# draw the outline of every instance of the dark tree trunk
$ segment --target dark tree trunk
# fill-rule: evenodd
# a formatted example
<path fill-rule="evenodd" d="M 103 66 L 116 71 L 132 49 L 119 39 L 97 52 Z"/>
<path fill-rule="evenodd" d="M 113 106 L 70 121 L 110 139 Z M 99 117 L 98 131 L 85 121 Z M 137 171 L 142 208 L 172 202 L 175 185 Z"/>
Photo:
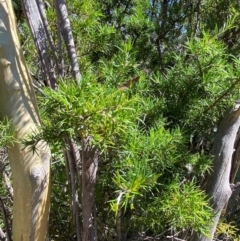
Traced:
<path fill-rule="evenodd" d="M 73 217 L 73 222 L 76 228 L 76 231 L 77 241 L 81 241 L 81 226 L 79 214 L 79 205 L 78 188 L 78 184 L 77 180 L 76 173 L 78 174 L 78 172 L 77 167 L 80 161 L 80 155 L 76 145 L 73 140 L 70 140 L 69 137 L 66 141 L 67 146 L 67 150 L 65 152 L 65 157 L 67 173 L 68 177 L 69 187 L 71 191 L 71 202 Z"/>
<path fill-rule="evenodd" d="M 93 217 L 93 207 L 95 195 L 94 195 L 96 179 L 96 175 L 98 167 L 98 152 L 96 148 L 97 147 L 92 146 L 90 137 L 87 137 L 82 139 L 82 198 L 83 220 L 83 240 L 86 241 L 95 241 L 96 239 L 96 232 Z"/>

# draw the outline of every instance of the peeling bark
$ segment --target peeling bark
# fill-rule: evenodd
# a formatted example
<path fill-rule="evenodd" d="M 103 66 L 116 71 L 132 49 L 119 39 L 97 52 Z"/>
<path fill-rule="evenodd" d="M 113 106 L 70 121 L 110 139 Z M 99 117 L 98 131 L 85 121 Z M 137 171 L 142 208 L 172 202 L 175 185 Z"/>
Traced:
<path fill-rule="evenodd" d="M 194 234 L 190 241 L 212 241 L 221 213 L 229 199 L 232 193 L 229 181 L 233 154 L 234 150 L 234 144 L 236 137 L 240 124 L 240 105 L 238 102 L 233 108 L 227 112 L 218 129 L 213 148 L 214 161 L 213 164 L 213 170 L 209 178 L 206 190 L 206 192 L 210 199 L 210 203 L 213 209 L 213 212 L 215 215 L 213 219 L 213 223 L 210 228 L 210 237 L 203 236 L 199 236 Z"/>
<path fill-rule="evenodd" d="M 42 142 L 38 146 L 38 150 L 34 153 L 24 148 L 24 146 L 20 141 L 9 146 L 8 151 L 12 173 L 14 194 L 13 199 L 13 241 L 44 241 L 47 233 L 47 228 L 49 209 L 49 177 L 50 159 L 48 146 Z M 16 24 L 12 5 L 12 1 L 8 0 L 0 1 L 0 31 L 1 35 L 0 40 L 0 118 L 6 117 L 12 121 L 12 125 L 15 129 L 15 134 L 17 139 L 27 138 L 28 135 L 32 134 L 40 123 L 40 121 L 33 88 L 29 74 L 25 63 L 24 58 L 18 37 Z"/>

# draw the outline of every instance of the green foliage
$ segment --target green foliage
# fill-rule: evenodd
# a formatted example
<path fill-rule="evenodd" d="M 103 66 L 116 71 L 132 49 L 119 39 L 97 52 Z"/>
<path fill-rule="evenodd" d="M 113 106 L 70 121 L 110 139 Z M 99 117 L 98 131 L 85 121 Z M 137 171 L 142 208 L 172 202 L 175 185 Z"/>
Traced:
<path fill-rule="evenodd" d="M 52 175 L 51 181 L 52 183 L 52 194 L 51 194 L 54 199 L 51 203 L 50 222 L 49 231 L 52 235 L 51 237 L 58 241 L 60 237 L 62 240 L 66 240 L 74 234 L 74 228 L 72 222 L 72 215 L 70 207 L 71 200 L 69 195 L 70 189 L 67 180 L 65 162 L 61 154 L 55 152 L 52 159 L 51 171 Z"/>
<path fill-rule="evenodd" d="M 95 9 L 96 3 L 83 3 L 81 10 L 86 18 L 76 19 L 75 25 L 85 21 L 86 27 L 81 34 L 87 34 L 88 46 L 90 53 L 82 58 L 82 63 L 84 74 L 82 85 L 78 86 L 72 81 L 59 81 L 58 92 L 48 89 L 44 90 L 45 95 L 38 98 L 40 105 L 43 126 L 38 134 L 33 137 L 32 144 L 43 138 L 53 145 L 62 144 L 65 137 L 70 137 L 78 140 L 87 136 L 91 136 L 94 145 L 98 146 L 102 154 L 102 161 L 110 161 L 109 166 L 113 168 L 107 179 L 113 193 L 109 195 L 112 210 L 118 212 L 123 206 L 125 211 L 130 210 L 131 216 L 135 226 L 140 215 L 134 210 L 148 210 L 139 212 L 142 216 L 142 222 L 145 228 L 150 227 L 156 232 L 169 226 L 179 230 L 191 228 L 198 232 L 206 234 L 208 225 L 212 216 L 203 193 L 193 183 L 181 185 L 178 189 L 176 180 L 180 181 L 184 179 L 188 172 L 186 165 L 193 165 L 193 173 L 199 171 L 197 175 L 202 175 L 210 168 L 209 159 L 201 154 L 192 154 L 188 152 L 187 146 L 189 131 L 194 131 L 201 134 L 208 127 L 212 128 L 221 116 L 224 109 L 232 101 L 218 101 L 224 105 L 216 105 L 216 109 L 211 108 L 209 115 L 203 115 L 203 111 L 213 104 L 223 94 L 222 90 L 227 88 L 236 78 L 233 66 L 229 61 L 229 57 L 225 54 L 223 45 L 210 35 L 206 33 L 203 38 L 188 41 L 181 54 L 174 54 L 175 65 L 162 76 L 157 72 L 150 76 L 153 82 L 148 81 L 148 77 L 141 67 L 140 52 L 136 46 L 135 37 L 137 33 L 132 26 L 138 29 L 137 20 L 144 21 L 143 17 L 136 19 L 142 10 L 138 4 L 134 5 L 130 16 L 122 19 L 120 13 L 121 9 L 116 10 L 113 17 L 126 23 L 126 30 L 134 34 L 126 40 L 120 40 L 116 46 L 111 46 L 109 40 L 116 31 L 112 26 L 100 24 L 99 20 L 103 16 Z M 101 206 L 101 197 L 110 192 L 98 187 L 97 192 L 99 202 Z M 195 216 L 191 216 L 186 208 L 190 205 L 194 208 Z M 106 179 L 106 174 L 104 170 L 99 176 L 99 180 Z M 136 76 L 140 76 L 139 83 L 131 83 Z M 103 213 L 110 208 L 99 207 Z M 123 90 L 126 82 L 130 83 L 128 87 Z M 161 105 L 161 112 L 154 112 Z M 157 88 L 161 92 L 156 98 Z M 90 11 L 89 4 L 94 6 Z M 159 223 L 159 213 L 162 218 Z M 90 25 L 94 20 L 96 24 Z M 147 197 L 151 200 L 150 205 Z M 113 38 L 112 43 L 117 40 Z"/>
<path fill-rule="evenodd" d="M 42 138 L 51 144 L 54 154 L 57 159 L 65 137 L 70 137 L 78 141 L 85 136 L 92 136 L 93 145 L 97 145 L 101 153 L 96 191 L 96 202 L 99 230 L 108 230 L 111 235 L 115 232 L 114 215 L 109 215 L 111 209 L 116 212 L 123 208 L 123 233 L 132 228 L 132 237 L 140 231 L 148 231 L 158 234 L 169 228 L 180 230 L 191 228 L 198 232 L 208 234 L 207 228 L 212 216 L 204 194 L 197 185 L 211 168 L 212 157 L 209 153 L 214 140 L 214 131 L 227 108 L 239 97 L 239 29 L 239 15 L 236 11 L 238 5 L 237 1 L 196 1 L 160 1 L 132 0 L 128 1 L 102 0 L 94 1 L 74 0 L 67 3 L 83 80 L 82 86 L 78 86 L 71 80 L 66 50 L 62 52 L 65 62 L 65 73 L 64 80 L 59 80 L 58 92 L 44 89 L 45 96 L 39 96 L 38 101 L 40 106 L 43 126 L 27 143 L 33 145 Z M 67 195 L 63 190 L 65 186 L 64 165 L 60 156 L 59 162 L 53 165 L 53 199 L 51 218 L 51 233 L 55 233 L 54 240 L 67 240 L 72 230 L 61 234 L 61 224 L 65 228 L 71 223 L 70 212 L 65 210 L 69 201 Z M 21 24 L 20 31 L 21 42 L 24 46 L 26 59 L 31 71 L 35 74 L 39 72 L 36 53 L 33 43 L 29 38 L 30 34 L 26 24 Z M 56 47 L 59 43 L 56 30 L 56 14 L 53 8 L 49 8 L 47 12 Z"/>
<path fill-rule="evenodd" d="M 201 154 L 198 153 L 190 155 L 190 158 L 189 163 L 186 164 L 186 168 L 188 168 L 188 171 L 194 173 L 194 175 L 202 177 L 208 173 L 212 170 L 212 161 L 213 157 L 210 155 L 202 153 Z"/>
<path fill-rule="evenodd" d="M 238 232 L 239 234 L 239 229 L 235 224 L 230 222 L 231 223 L 226 222 L 223 217 L 222 217 L 219 222 L 217 228 L 216 232 L 215 237 L 220 238 L 224 238 L 224 240 L 228 240 L 239 241 L 239 237 Z"/>
<path fill-rule="evenodd" d="M 98 77 L 102 82 L 103 80 L 105 84 L 110 87 L 120 87 L 126 82 L 131 81 L 132 78 L 140 75 L 141 73 L 139 67 L 139 65 L 136 60 L 136 52 L 134 52 L 133 44 L 130 40 L 125 42 L 121 42 L 120 44 L 121 45 L 116 47 L 117 51 L 112 57 L 110 63 L 107 59 L 103 58 L 100 61 L 99 59 L 98 68 L 99 73 Z M 130 86 L 128 87 L 132 87 L 134 86 Z"/>
<path fill-rule="evenodd" d="M 210 35 L 205 33 L 202 38 L 196 39 L 190 39 L 186 44 L 183 54 L 175 56 L 175 66 L 167 71 L 167 76 L 162 76 L 155 80 L 155 88 L 157 83 L 159 89 L 161 89 L 162 97 L 165 103 L 165 114 L 171 127 L 179 125 L 188 130 L 204 133 L 206 129 L 215 127 L 225 111 L 226 107 L 230 106 L 234 100 L 238 97 L 239 75 L 238 70 L 239 61 L 232 57 L 226 54 L 223 44 Z"/>
<path fill-rule="evenodd" d="M 150 220 L 151 225 L 156 226 L 155 228 L 164 224 L 170 226 L 177 231 L 184 229 L 191 228 L 195 230 L 196 232 L 208 235 L 208 225 L 210 225 L 212 221 L 213 215 L 206 199 L 205 195 L 193 182 L 180 184 L 175 182 L 168 186 L 166 192 L 162 195 L 155 199 L 149 206 L 147 211 L 147 215 Z"/>
<path fill-rule="evenodd" d="M 171 133 L 164 128 L 163 122 L 162 125 L 155 129 L 151 129 L 147 135 L 137 130 L 126 135 L 126 142 L 123 142 L 121 146 L 118 147 L 117 161 L 114 168 L 116 171 L 113 178 L 113 181 L 117 189 L 118 197 L 111 202 L 111 206 L 112 210 L 117 212 L 121 207 L 125 207 L 125 211 L 129 203 L 132 210 L 135 205 L 135 200 L 138 195 L 143 195 L 142 193 L 152 192 L 158 182 L 165 182 L 164 178 L 160 177 L 168 171 L 168 175 L 178 169 L 177 164 L 184 165 L 183 159 L 184 155 L 180 147 L 184 148 L 184 143 L 179 129 Z"/>
<path fill-rule="evenodd" d="M 3 147 L 7 147 L 17 141 L 15 137 L 15 131 L 12 126 L 10 121 L 6 118 L 2 121 L 0 121 L 0 146 Z"/>
<path fill-rule="evenodd" d="M 128 98 L 128 93 L 117 89 L 113 89 L 98 83 L 95 81 L 89 81 L 88 79 L 84 79 L 81 87 L 72 82 L 67 84 L 63 82 L 59 84 L 59 88 L 57 92 L 50 89 L 45 89 L 46 96 L 41 97 L 40 103 L 41 103 L 43 122 L 43 135 L 50 143 L 52 139 L 61 141 L 65 137 L 69 137 L 82 138 L 86 136 L 91 136 L 95 145 L 107 146 L 114 145 L 114 139 L 118 136 L 126 132 L 133 125 L 136 118 L 137 112 L 138 97 Z"/>
<path fill-rule="evenodd" d="M 109 182 L 115 195 L 110 195 L 109 200 L 113 211 L 118 212 L 123 206 L 125 211 L 131 209 L 133 221 L 139 216 L 135 213 L 135 209 L 143 210 L 149 208 L 146 198 L 149 197 L 152 203 L 158 200 L 160 186 L 173 185 L 177 177 L 181 180 L 187 172 L 185 165 L 190 164 L 194 166 L 194 170 L 202 170 L 202 174 L 208 168 L 209 162 L 204 163 L 204 158 L 200 155 L 191 156 L 187 149 L 187 138 L 179 127 L 169 129 L 161 115 L 151 129 L 145 128 L 144 112 L 154 107 L 153 96 L 149 95 L 142 89 L 141 82 L 124 90 L 120 89 L 125 80 L 138 73 L 138 67 L 132 51 L 133 45 L 128 41 L 119 48 L 118 54 L 113 55 L 111 64 L 103 61 L 99 62 L 101 77 L 96 77 L 89 69 L 88 76 L 84 77 L 81 86 L 76 85 L 73 81 L 65 82 L 60 80 L 57 92 L 50 89 L 44 89 L 45 95 L 38 98 L 40 105 L 43 126 L 36 135 L 32 137 L 31 144 L 35 144 L 39 140 L 43 138 L 54 146 L 63 144 L 63 138 L 68 137 L 80 139 L 86 136 L 92 136 L 93 144 L 98 146 L 102 154 L 103 161 L 110 157 L 109 166 L 113 168 L 109 177 Z M 195 211 L 200 218 L 190 227 L 189 213 L 181 212 L 182 223 L 176 226 L 174 222 L 167 223 L 175 228 L 182 229 L 192 227 L 195 231 L 206 232 L 202 227 L 208 225 L 209 219 L 208 212 L 204 213 L 207 219 L 201 219 L 203 214 L 199 213 L 206 202 L 200 202 Z M 185 195 L 188 189 L 190 199 L 198 195 L 203 198 L 203 194 L 191 184 L 189 188 L 174 191 L 174 195 L 183 191 Z M 152 215 L 151 219 L 147 218 L 141 221 L 157 231 L 155 224 L 159 218 Z M 167 187 L 161 190 L 161 196 L 168 197 L 170 192 Z M 96 194 L 103 196 L 105 191 L 103 186 L 102 190 L 98 189 Z M 100 180 L 107 177 L 104 171 L 98 175 Z M 174 220 L 173 213 L 172 217 L 168 216 L 168 220 Z M 161 221 L 160 226 L 165 223 L 165 219 Z M 142 217 L 147 217 L 144 211 Z M 158 102 L 162 102 L 159 97 Z"/>
<path fill-rule="evenodd" d="M 103 149 L 109 146 L 114 146 L 119 137 L 120 137 L 136 127 L 143 103 L 141 96 L 141 85 L 133 82 L 135 78 L 140 78 L 138 75 L 138 66 L 135 60 L 131 40 L 117 48 L 118 54 L 113 55 L 111 64 L 105 61 L 99 61 L 99 74 L 96 75 L 90 67 L 83 78 L 81 86 L 76 85 L 72 80 L 67 81 L 59 80 L 58 91 L 45 88 L 45 94 L 38 97 L 43 122 L 42 131 L 33 137 L 28 144 L 34 144 L 42 138 L 51 143 L 61 143 L 64 137 L 81 138 L 87 136 L 91 136 L 94 144 L 99 146 Z M 148 102 L 144 100 L 144 105 Z"/>
<path fill-rule="evenodd" d="M 184 180 L 184 175 L 188 174 L 185 165 L 192 165 L 194 170 L 200 175 L 209 169 L 209 159 L 203 157 L 197 154 L 193 156 L 188 154 L 186 150 L 186 143 L 180 129 L 170 131 L 164 127 L 164 123 L 157 128 L 151 129 L 147 135 L 140 132 L 136 132 L 128 138 L 128 142 L 123 145 L 123 150 L 118 154 L 119 162 L 115 163 L 114 170 L 117 170 L 114 175 L 113 181 L 116 186 L 117 197 L 111 201 L 111 207 L 114 212 L 118 213 L 122 207 L 127 212 L 132 211 L 132 225 L 140 227 L 144 230 L 149 228 L 156 233 L 164 230 L 168 225 L 177 230 L 181 230 L 191 228 L 198 232 L 207 234 L 208 230 L 208 226 L 211 221 L 212 214 L 204 194 L 193 182 L 184 184 L 179 186 L 179 179 Z M 195 217 L 192 216 L 194 210 Z M 141 223 L 139 226 L 139 219 Z"/>

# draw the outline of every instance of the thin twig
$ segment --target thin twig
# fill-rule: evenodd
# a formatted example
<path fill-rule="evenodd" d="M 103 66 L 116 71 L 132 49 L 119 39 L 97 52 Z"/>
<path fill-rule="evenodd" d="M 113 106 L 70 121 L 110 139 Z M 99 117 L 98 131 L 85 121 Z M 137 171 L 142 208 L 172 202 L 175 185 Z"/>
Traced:
<path fill-rule="evenodd" d="M 213 107 L 219 102 L 233 89 L 240 81 L 240 79 L 237 79 L 223 94 L 214 101 L 214 103 L 207 107 L 203 112 L 204 114 Z"/>
<path fill-rule="evenodd" d="M 13 240 L 11 238 L 11 234 L 10 230 L 7 216 L 4 204 L 1 198 L 0 199 L 0 208 L 1 210 L 4 223 L 4 224 L 6 231 L 7 240 L 9 241 Z"/>
<path fill-rule="evenodd" d="M 186 240 L 178 238 L 173 235 L 174 236 L 166 236 L 166 238 L 179 241 L 186 241 Z"/>

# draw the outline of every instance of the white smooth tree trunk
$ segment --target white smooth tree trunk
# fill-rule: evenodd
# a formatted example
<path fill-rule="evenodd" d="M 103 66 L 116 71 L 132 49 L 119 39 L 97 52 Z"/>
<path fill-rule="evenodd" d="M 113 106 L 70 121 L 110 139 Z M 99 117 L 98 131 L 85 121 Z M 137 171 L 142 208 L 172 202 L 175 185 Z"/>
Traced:
<path fill-rule="evenodd" d="M 21 144 L 21 139 L 25 138 L 35 131 L 40 122 L 34 92 L 24 59 L 18 37 L 14 13 L 11 0 L 2 0 L 0 3 L 0 118 L 6 117 L 12 120 L 12 125 L 15 129 L 16 137 L 19 141 L 8 148 L 10 162 L 12 171 L 14 195 L 13 200 L 13 241 L 44 241 L 46 237 L 47 232 L 49 208 L 49 183 L 50 161 L 50 152 L 48 147 L 44 142 L 38 143 L 36 152 L 30 151 Z"/>

